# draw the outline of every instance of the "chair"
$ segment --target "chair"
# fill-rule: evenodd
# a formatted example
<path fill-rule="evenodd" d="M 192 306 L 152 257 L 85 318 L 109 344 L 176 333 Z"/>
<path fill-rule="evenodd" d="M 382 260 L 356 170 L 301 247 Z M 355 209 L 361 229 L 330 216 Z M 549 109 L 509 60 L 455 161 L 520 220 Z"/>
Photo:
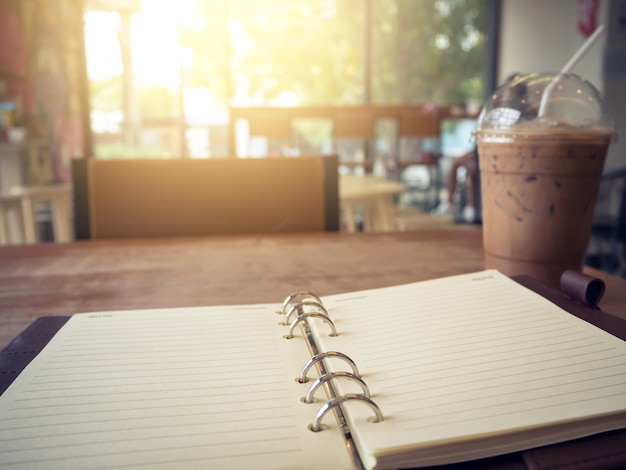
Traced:
<path fill-rule="evenodd" d="M 289 116 L 275 113 L 267 113 L 269 114 L 255 115 L 248 118 L 249 134 L 248 143 L 248 147 L 244 149 L 237 148 L 238 156 L 242 156 L 246 157 L 255 155 L 259 156 L 280 155 L 282 147 L 289 143 L 292 134 L 291 121 Z M 252 143 L 252 138 L 264 137 L 267 143 L 267 149 L 261 154 L 255 152 Z"/>
<path fill-rule="evenodd" d="M 340 165 L 358 173 L 371 173 L 373 167 L 371 145 L 374 138 L 374 118 L 372 114 L 366 110 L 358 111 L 344 111 L 336 113 L 333 117 L 333 138 L 337 149 L 342 149 L 339 152 L 341 156 Z M 343 151 L 348 141 L 353 141 L 357 142 L 356 149 L 351 152 L 347 152 Z"/>
<path fill-rule="evenodd" d="M 592 225 L 590 241 L 586 259 L 586 263 L 604 271 L 626 277 L 626 168 L 606 172 L 602 177 Z"/>
<path fill-rule="evenodd" d="M 399 150 L 397 165 L 400 172 L 400 179 L 404 181 L 410 193 L 423 193 L 425 199 L 423 203 L 425 209 L 429 210 L 435 208 L 439 204 L 440 182 L 441 178 L 439 149 L 424 149 L 424 139 L 436 140 L 438 148 L 441 129 L 441 119 L 438 114 L 414 113 L 404 113 L 400 116 L 398 138 L 400 145 L 408 143 L 409 140 L 416 141 L 418 145 L 410 146 L 411 152 L 406 159 Z"/>
<path fill-rule="evenodd" d="M 77 238 L 101 239 L 105 238 L 199 236 L 219 234 L 293 232 L 339 230 L 337 156 L 291 157 L 243 159 L 229 158 L 198 160 L 181 159 L 161 160 L 75 160 L 74 165 L 75 228 Z"/>
<path fill-rule="evenodd" d="M 229 128 L 230 137 L 229 144 L 232 154 L 240 157 L 261 156 L 266 156 L 274 154 L 280 154 L 280 148 L 291 141 L 292 135 L 292 128 L 291 115 L 280 108 L 231 108 Z M 257 137 L 265 139 L 265 148 L 256 148 L 254 142 Z"/>

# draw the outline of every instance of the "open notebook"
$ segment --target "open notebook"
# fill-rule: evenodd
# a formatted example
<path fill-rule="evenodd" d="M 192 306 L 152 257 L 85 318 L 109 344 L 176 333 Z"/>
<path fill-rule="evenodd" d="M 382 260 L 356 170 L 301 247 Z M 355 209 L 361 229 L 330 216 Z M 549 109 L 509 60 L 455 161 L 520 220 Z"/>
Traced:
<path fill-rule="evenodd" d="M 539 295 L 493 270 L 418 283 L 323 297 L 321 308 L 314 296 L 298 294 L 273 304 L 74 314 L 0 397 L 0 460 L 4 469 L 61 468 L 65 469 L 262 468 L 396 468 L 446 464 L 503 454 L 626 427 L 626 342 L 562 310 Z"/>

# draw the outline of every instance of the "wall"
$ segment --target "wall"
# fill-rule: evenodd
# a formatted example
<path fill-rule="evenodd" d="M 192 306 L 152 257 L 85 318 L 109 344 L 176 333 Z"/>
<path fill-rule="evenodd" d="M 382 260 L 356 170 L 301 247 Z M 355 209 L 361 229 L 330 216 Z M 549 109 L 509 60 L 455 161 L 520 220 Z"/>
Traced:
<path fill-rule="evenodd" d="M 615 127 L 618 132 L 618 136 L 611 146 L 607 165 L 607 169 L 626 167 L 626 0 L 611 0 L 608 19 L 609 31 L 605 53 L 604 78 L 605 87 L 604 91 L 609 101 L 609 105 L 612 112 Z"/>
<path fill-rule="evenodd" d="M 23 84 L 25 79 L 27 64 L 27 60 L 26 49 L 21 36 L 20 12 L 16 3 L 2 0 L 0 4 L 0 101 L 13 101 L 24 93 Z"/>
<path fill-rule="evenodd" d="M 516 72 L 545 72 L 558 71 L 587 39 L 579 31 L 577 24 L 577 0 L 502 0 L 501 34 L 498 76 L 501 82 L 510 74 Z M 573 72 L 585 77 L 599 89 L 603 91 L 602 68 L 602 58 L 607 36 L 605 33 L 587 53 L 575 68 Z M 607 28 L 608 0 L 599 0 L 598 23 L 603 23 Z"/>
<path fill-rule="evenodd" d="M 584 42 L 586 38 L 578 29 L 578 10 L 579 2 L 575 0 L 502 0 L 498 79 L 502 82 L 509 74 L 516 72 L 541 72 L 558 71 L 578 49 Z M 624 5 L 625 0 L 599 0 L 599 7 L 597 13 L 597 22 L 605 25 L 607 31 L 592 47 L 572 71 L 584 77 L 604 92 L 610 107 L 617 132 L 622 136 L 612 144 L 605 168 L 609 169 L 626 166 L 626 76 L 608 78 L 603 71 L 605 54 L 619 45 L 618 41 L 613 38 L 617 24 L 615 20 L 617 5 Z M 620 48 L 626 46 L 626 41 L 622 35 Z M 626 12 L 625 6 L 619 7 Z"/>
<path fill-rule="evenodd" d="M 54 168 L 54 175 L 37 176 L 39 172 L 34 170 L 39 164 L 39 157 L 29 160 L 29 175 L 36 175 L 29 182 L 39 184 L 53 179 L 59 182 L 68 182 L 70 178 L 70 159 L 84 155 L 86 133 L 85 124 L 88 111 L 86 107 L 84 81 L 83 19 L 82 0 L 0 0 L 0 47 L 11 45 L 0 53 L 0 77 L 17 77 L 20 88 L 11 89 L 11 82 L 6 93 L 18 91 L 23 102 L 24 124 L 28 131 L 28 137 L 31 141 L 40 143 Z"/>

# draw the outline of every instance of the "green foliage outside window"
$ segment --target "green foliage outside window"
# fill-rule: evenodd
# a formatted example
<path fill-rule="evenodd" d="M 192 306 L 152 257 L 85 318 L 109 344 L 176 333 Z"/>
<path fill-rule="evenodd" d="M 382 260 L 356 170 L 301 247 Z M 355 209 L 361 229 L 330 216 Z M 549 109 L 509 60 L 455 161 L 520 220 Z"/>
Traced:
<path fill-rule="evenodd" d="M 470 100 L 482 101 L 488 1 L 480 0 L 188 0 L 179 2 L 180 12 L 170 18 L 177 24 L 180 58 L 167 66 L 181 75 L 178 85 L 135 82 L 134 98 L 143 124 L 155 119 L 170 118 L 174 127 L 185 120 L 189 123 L 205 112 L 208 122 L 225 122 L 229 106 L 404 104 L 420 104 L 434 102 L 444 105 L 461 104 Z M 120 76 L 102 78 L 90 77 L 91 105 L 92 113 L 119 113 L 122 117 L 118 120 L 124 127 L 124 82 Z M 144 5 L 154 0 L 144 0 Z"/>

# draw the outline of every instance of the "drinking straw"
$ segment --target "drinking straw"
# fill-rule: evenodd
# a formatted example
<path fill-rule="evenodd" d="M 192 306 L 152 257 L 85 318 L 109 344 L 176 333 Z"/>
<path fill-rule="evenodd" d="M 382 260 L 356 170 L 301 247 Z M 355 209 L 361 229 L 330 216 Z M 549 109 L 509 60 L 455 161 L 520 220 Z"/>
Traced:
<path fill-rule="evenodd" d="M 547 105 L 548 99 L 554 87 L 558 82 L 563 74 L 568 73 L 599 37 L 604 32 L 604 25 L 599 25 L 594 32 L 576 52 L 564 66 L 561 70 L 546 87 L 543 92 L 538 115 L 541 117 L 545 116 L 547 109 Z"/>

